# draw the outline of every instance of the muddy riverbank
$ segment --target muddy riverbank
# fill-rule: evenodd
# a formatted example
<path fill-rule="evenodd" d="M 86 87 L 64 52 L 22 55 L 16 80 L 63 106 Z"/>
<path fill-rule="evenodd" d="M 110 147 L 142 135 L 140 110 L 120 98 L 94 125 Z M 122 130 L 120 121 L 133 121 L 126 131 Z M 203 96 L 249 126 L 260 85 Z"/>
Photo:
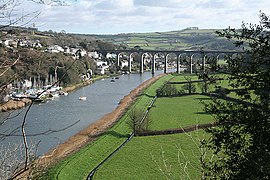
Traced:
<path fill-rule="evenodd" d="M 61 159 L 62 159 L 67 156 L 74 152 L 78 151 L 79 149 L 95 139 L 95 137 L 114 125 L 121 116 L 126 110 L 140 94 L 142 91 L 158 79 L 165 75 L 159 75 L 148 80 L 143 83 L 135 89 L 132 91 L 119 102 L 119 104 L 115 110 L 110 113 L 107 114 L 100 119 L 90 125 L 75 135 L 71 137 L 65 142 L 59 145 L 54 149 L 50 151 L 38 159 L 38 163 L 42 165 L 48 165 L 56 162 Z"/>
<path fill-rule="evenodd" d="M 7 112 L 7 111 L 20 109 L 32 103 L 32 100 L 27 98 L 22 98 L 24 99 L 16 100 L 9 100 L 8 102 L 0 104 L 0 112 Z M 93 82 L 93 80 L 89 80 L 75 85 L 68 86 L 64 88 L 63 89 L 64 92 L 70 92 L 83 87 L 89 85 Z M 96 78 L 95 80 L 97 80 Z"/>

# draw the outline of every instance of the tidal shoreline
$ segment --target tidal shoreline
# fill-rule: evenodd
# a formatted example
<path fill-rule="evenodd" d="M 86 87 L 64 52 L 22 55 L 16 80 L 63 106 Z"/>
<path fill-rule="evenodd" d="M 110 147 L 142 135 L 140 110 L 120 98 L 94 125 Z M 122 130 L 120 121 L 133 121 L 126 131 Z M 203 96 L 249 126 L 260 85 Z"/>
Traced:
<path fill-rule="evenodd" d="M 133 90 L 121 100 L 115 110 L 105 115 L 94 123 L 91 124 L 87 127 L 68 139 L 67 141 L 59 145 L 54 149 L 41 156 L 37 161 L 39 165 L 47 166 L 55 163 L 60 160 L 77 151 L 82 147 L 93 141 L 97 136 L 105 131 L 114 125 L 126 110 L 134 101 L 139 96 L 142 91 L 158 79 L 165 75 L 163 74 L 152 78 L 146 81 Z"/>

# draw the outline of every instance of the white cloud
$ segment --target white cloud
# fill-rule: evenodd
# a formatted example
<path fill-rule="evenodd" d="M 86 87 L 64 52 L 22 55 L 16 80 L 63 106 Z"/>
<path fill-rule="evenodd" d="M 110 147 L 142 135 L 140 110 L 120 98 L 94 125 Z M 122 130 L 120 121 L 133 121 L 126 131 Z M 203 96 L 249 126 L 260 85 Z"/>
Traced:
<path fill-rule="evenodd" d="M 242 21 L 255 23 L 259 20 L 258 15 L 260 10 L 270 15 L 270 1 L 266 0 L 254 1 L 256 0 L 236 0 L 232 1 L 218 0 L 192 0 L 188 1 L 184 0 L 102 0 L 82 0 L 74 3 L 67 7 L 43 7 L 44 9 L 38 20 L 37 24 L 42 24 L 41 29 L 52 29 L 58 31 L 63 29 L 69 32 L 94 33 L 112 33 L 131 32 L 154 31 L 160 31 L 182 29 L 188 26 L 197 26 L 201 28 L 224 28 L 229 26 L 240 27 Z"/>

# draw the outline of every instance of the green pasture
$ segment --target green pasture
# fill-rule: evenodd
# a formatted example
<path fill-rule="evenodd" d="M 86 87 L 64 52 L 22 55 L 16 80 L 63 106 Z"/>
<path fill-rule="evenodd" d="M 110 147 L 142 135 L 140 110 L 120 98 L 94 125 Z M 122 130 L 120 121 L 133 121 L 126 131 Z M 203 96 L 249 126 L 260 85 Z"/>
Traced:
<path fill-rule="evenodd" d="M 126 113 L 119 121 L 119 122 L 97 139 L 80 150 L 57 164 L 49 169 L 43 177 L 43 179 L 55 179 L 64 180 L 85 179 L 89 172 L 94 168 L 121 144 L 123 143 L 128 136 L 132 131 L 128 127 L 126 123 L 129 118 L 128 115 L 130 111 L 134 108 L 140 108 L 146 110 L 153 98 L 152 96 L 155 96 L 155 90 L 163 84 L 164 82 L 169 80 L 173 76 L 169 75 L 164 77 L 163 77 L 157 81 L 151 86 L 147 89 L 145 91 L 132 106 Z"/>
<path fill-rule="evenodd" d="M 201 179 L 199 157 L 200 159 L 199 141 L 203 139 L 205 134 L 202 130 L 185 134 L 165 135 L 159 136 L 137 137 L 134 138 L 104 164 L 95 174 L 94 179 L 127 179 L 138 180 L 145 179 L 143 180 L 162 179 Z"/>
<path fill-rule="evenodd" d="M 185 29 L 183 30 L 179 30 L 164 32 L 160 32 L 138 33 L 132 33 L 112 35 L 95 35 L 96 38 L 103 40 L 112 42 L 116 44 L 126 44 L 130 48 L 131 48 L 137 45 L 141 46 L 144 49 L 154 50 L 157 49 L 167 49 L 167 50 L 171 49 L 175 50 L 192 49 L 200 49 L 202 46 L 206 49 L 226 49 L 231 47 L 224 44 L 224 38 L 218 37 L 215 31 L 219 29 L 207 29 L 191 30 Z"/>
<path fill-rule="evenodd" d="M 215 91 L 217 86 L 219 86 L 225 88 L 229 88 L 230 90 L 229 84 L 228 75 L 224 74 L 217 74 L 216 73 L 215 78 L 224 78 L 224 80 L 216 80 L 215 83 L 211 84 L 208 85 L 208 92 L 212 92 Z M 176 83 L 179 82 L 188 82 L 189 78 L 191 81 L 195 81 L 200 80 L 198 77 L 198 75 L 182 74 L 178 75 L 174 75 L 174 77 L 169 81 L 172 82 Z M 193 82 L 195 83 L 191 83 L 194 85 L 196 90 L 195 93 L 202 93 L 203 84 L 205 83 L 201 82 Z M 182 90 L 183 86 L 185 86 L 188 84 L 173 84 L 173 86 L 175 86 L 178 91 Z"/>
<path fill-rule="evenodd" d="M 168 98 L 158 98 L 151 109 L 149 114 L 151 118 L 151 122 L 150 127 L 151 130 L 160 130 L 178 128 L 182 128 L 193 125 L 198 124 L 202 124 L 209 123 L 213 121 L 211 116 L 203 111 L 203 106 L 202 101 L 209 102 L 210 100 L 209 96 L 195 95 L 187 95 L 187 96 Z"/>
<path fill-rule="evenodd" d="M 199 158 L 200 154 L 198 147 L 199 141 L 204 138 L 205 133 L 202 129 L 191 133 L 170 135 L 139 137 L 135 137 L 111 158 L 102 165 L 95 175 L 93 179 L 201 179 Z M 94 168 L 121 144 L 125 141 L 128 136 L 132 131 L 126 123 L 129 119 L 129 114 L 134 107 L 146 110 L 156 94 L 156 89 L 160 87 L 165 83 L 169 81 L 174 82 L 179 82 L 186 81 L 183 75 L 170 74 L 161 78 L 144 91 L 138 98 L 136 102 L 132 105 L 118 122 L 111 128 L 93 142 L 87 145 L 77 152 L 50 168 L 42 179 L 85 179 L 89 172 Z M 209 97 L 201 95 L 187 95 L 187 96 L 168 98 L 158 98 L 150 110 L 149 115 L 151 119 L 150 130 L 161 130 L 185 127 L 196 124 L 200 124 L 212 122 L 212 117 L 208 114 L 204 113 L 202 101 L 206 102 L 210 100 Z M 190 76 L 193 80 L 197 80 L 197 76 Z"/>
<path fill-rule="evenodd" d="M 177 35 L 174 37 L 169 37 L 173 35 L 162 33 L 151 33 L 147 34 L 144 33 L 140 34 L 130 34 L 129 38 L 123 41 L 126 44 L 131 48 L 137 45 L 147 49 L 155 49 L 160 48 L 167 49 L 178 48 L 180 47 L 185 48 L 189 46 L 190 45 L 183 40 L 179 39 L 181 37 Z"/>
<path fill-rule="evenodd" d="M 170 78 L 170 82 L 184 82 L 188 81 L 184 78 L 188 78 L 189 79 L 190 78 L 192 80 L 198 80 L 198 76 L 197 75 L 187 74 L 179 74 L 181 75 L 174 74 L 174 76 L 171 80 Z"/>

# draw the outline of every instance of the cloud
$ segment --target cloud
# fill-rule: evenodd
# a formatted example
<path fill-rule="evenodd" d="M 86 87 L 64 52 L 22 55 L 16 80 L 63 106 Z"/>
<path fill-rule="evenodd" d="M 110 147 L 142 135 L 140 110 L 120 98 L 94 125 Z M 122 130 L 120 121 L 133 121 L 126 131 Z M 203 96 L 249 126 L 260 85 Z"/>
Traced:
<path fill-rule="evenodd" d="M 200 28 L 224 28 L 230 26 L 240 27 L 242 21 L 254 23 L 258 22 L 258 16 L 260 9 L 267 14 L 269 14 L 270 1 L 266 0 L 254 1 L 256 0 L 236 0 L 232 1 L 218 0 L 192 0 L 188 1 L 184 0 L 102 0 L 81 0 L 66 7 L 57 7 L 43 6 L 43 11 L 39 18 L 37 23 L 42 24 L 41 29 L 52 29 L 59 31 L 63 29 L 69 32 L 96 33 L 112 33 L 133 32 L 156 31 L 161 31 L 181 29 L 185 28 L 188 26 L 197 26 Z"/>
<path fill-rule="evenodd" d="M 149 0 L 134 0 L 134 4 L 138 6 L 154 7 L 171 8 L 187 7 L 188 6 L 191 4 L 190 1 L 182 0 L 167 0 L 163 1 Z"/>
<path fill-rule="evenodd" d="M 129 10 L 132 8 L 133 8 L 133 0 L 102 0 L 102 1 L 97 3 L 95 7 L 96 8 L 100 10 Z"/>

